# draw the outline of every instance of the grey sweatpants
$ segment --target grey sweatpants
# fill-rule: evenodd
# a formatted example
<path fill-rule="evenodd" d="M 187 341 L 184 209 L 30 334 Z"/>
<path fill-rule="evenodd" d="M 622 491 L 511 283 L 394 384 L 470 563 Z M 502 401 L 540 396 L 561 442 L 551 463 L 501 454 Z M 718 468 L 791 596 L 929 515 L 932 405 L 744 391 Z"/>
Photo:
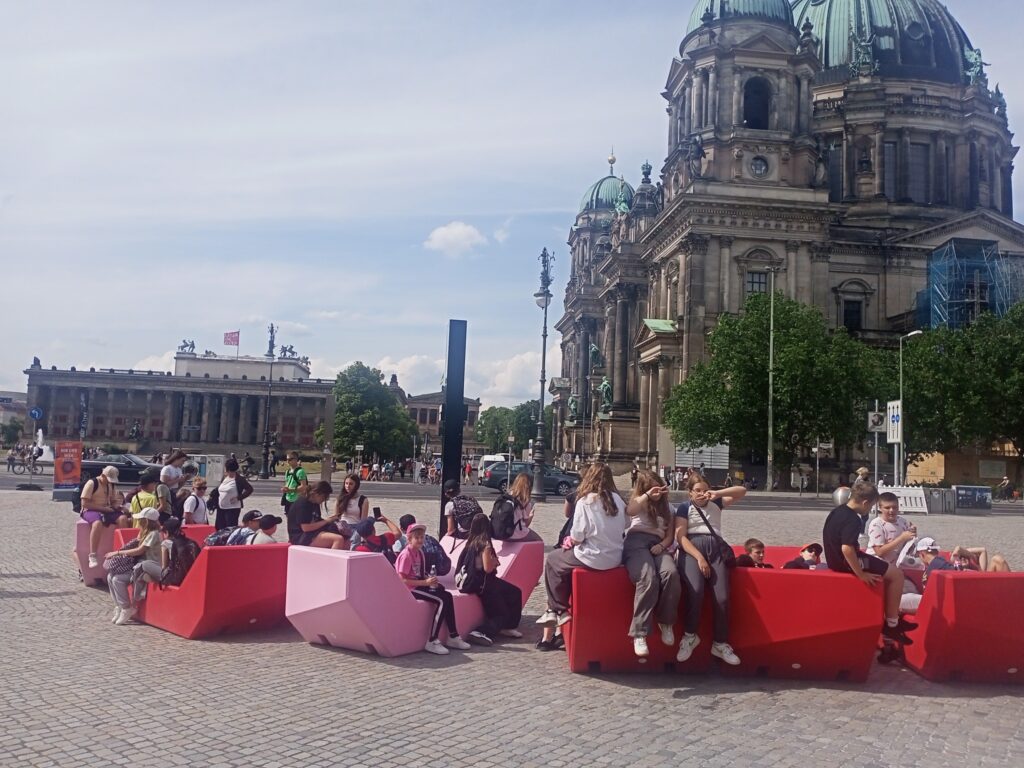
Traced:
<path fill-rule="evenodd" d="M 136 565 L 131 573 L 115 574 L 108 573 L 107 578 L 109 590 L 117 606 L 126 609 L 131 608 L 133 604 L 129 591 L 129 585 L 132 585 L 135 592 L 135 602 L 145 598 L 145 583 L 142 579 L 142 575 L 148 575 L 156 581 L 160 579 L 162 569 L 160 563 L 154 561 L 144 560 Z"/>
<path fill-rule="evenodd" d="M 655 557 L 649 549 L 661 541 L 661 537 L 647 533 L 631 533 L 624 538 L 623 561 L 631 581 L 635 586 L 633 617 L 629 632 L 630 637 L 647 637 L 651 628 L 651 615 L 657 610 L 658 624 L 673 625 L 677 619 L 681 590 L 680 577 L 675 563 L 671 555 L 663 553 Z"/>
<path fill-rule="evenodd" d="M 544 565 L 544 577 L 547 594 L 547 604 L 549 609 L 557 613 L 562 613 L 567 610 L 571 593 L 572 571 L 578 567 L 585 567 L 576 557 L 573 549 L 559 549 L 549 553 Z"/>
<path fill-rule="evenodd" d="M 727 642 L 729 629 L 729 571 L 722 559 L 717 539 L 708 534 L 697 534 L 690 537 L 691 541 L 704 556 L 711 568 L 711 575 L 706 580 L 701 572 L 695 559 L 681 552 L 682 562 L 680 566 L 682 573 L 687 600 L 685 623 L 685 633 L 696 634 L 699 624 L 704 599 L 705 583 L 710 583 L 713 593 L 714 615 L 714 642 Z"/>

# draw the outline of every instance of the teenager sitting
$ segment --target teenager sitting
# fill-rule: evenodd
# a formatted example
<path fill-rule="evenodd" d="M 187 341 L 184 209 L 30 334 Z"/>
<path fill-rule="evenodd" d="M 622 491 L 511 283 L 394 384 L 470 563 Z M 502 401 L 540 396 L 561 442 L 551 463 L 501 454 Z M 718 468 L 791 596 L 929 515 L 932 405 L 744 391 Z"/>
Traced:
<path fill-rule="evenodd" d="M 248 539 L 247 544 L 252 545 L 256 545 L 273 544 L 278 543 L 274 536 L 278 526 L 283 522 L 282 518 L 272 515 L 264 515 L 258 519 L 258 530 L 253 536 Z"/>
<path fill-rule="evenodd" d="M 531 529 L 535 511 L 535 505 L 531 499 L 532 489 L 532 477 L 525 472 L 517 475 L 508 491 L 508 495 L 513 499 L 515 504 L 514 517 L 514 528 L 507 540 L 521 540 L 542 541 L 541 536 Z"/>
<path fill-rule="evenodd" d="M 491 646 L 496 635 L 518 638 L 523 637 L 518 628 L 522 615 L 522 593 L 519 587 L 497 576 L 499 561 L 491 540 L 491 524 L 487 516 L 481 512 L 471 523 L 467 543 L 460 556 L 457 567 L 457 579 L 462 578 L 459 588 L 463 593 L 477 594 L 481 601 L 485 618 L 481 625 L 469 633 L 467 640 L 482 645 Z"/>
<path fill-rule="evenodd" d="M 112 525 L 123 529 L 130 524 L 130 520 L 123 510 L 123 499 L 116 489 L 119 473 L 116 467 L 108 466 L 102 470 L 101 474 L 87 481 L 81 490 L 81 519 L 90 524 L 88 564 L 94 568 L 99 566 L 97 551 L 103 529 Z"/>
<path fill-rule="evenodd" d="M 771 569 L 774 567 L 764 561 L 765 555 L 765 544 L 757 538 L 750 538 L 744 542 L 745 553 L 736 557 L 735 567 L 753 568 L 762 569 Z"/>
<path fill-rule="evenodd" d="M 394 546 L 403 533 L 398 525 L 383 515 L 379 518 L 369 517 L 360 521 L 355 527 L 355 535 L 352 540 L 351 547 L 353 551 L 384 553 L 390 563 L 395 561 Z M 389 528 L 387 532 L 377 534 L 375 526 L 376 522 L 384 523 Z"/>
<path fill-rule="evenodd" d="M 821 566 L 820 560 L 823 550 L 822 546 L 817 543 L 809 543 L 802 548 L 794 559 L 787 562 L 783 565 L 783 569 L 816 570 Z"/>
<path fill-rule="evenodd" d="M 335 549 L 349 549 L 350 535 L 342 535 L 342 530 L 338 525 L 342 514 L 337 510 L 329 517 L 323 518 L 321 508 L 329 499 L 333 492 L 331 485 L 326 481 L 320 481 L 311 486 L 306 496 L 298 499 L 289 507 L 286 515 L 288 523 L 288 532 L 290 544 Z M 345 526 L 345 532 L 350 530 Z"/>

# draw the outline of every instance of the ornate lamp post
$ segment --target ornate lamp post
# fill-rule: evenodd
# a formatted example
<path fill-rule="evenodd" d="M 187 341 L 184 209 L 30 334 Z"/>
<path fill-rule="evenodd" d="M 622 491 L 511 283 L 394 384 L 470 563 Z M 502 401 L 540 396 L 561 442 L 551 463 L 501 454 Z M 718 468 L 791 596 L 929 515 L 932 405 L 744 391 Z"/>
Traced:
<path fill-rule="evenodd" d="M 547 315 L 552 295 L 549 289 L 552 281 L 551 274 L 551 264 L 555 260 L 544 248 L 539 258 L 542 266 L 540 290 L 534 296 L 538 306 L 543 309 L 542 357 L 540 383 L 540 395 L 537 419 L 537 433 L 533 447 L 534 476 L 531 498 L 534 502 L 546 502 L 544 487 L 545 458 L 544 451 L 544 409 L 546 374 Z"/>
<path fill-rule="evenodd" d="M 902 423 L 900 429 L 900 440 L 898 446 L 898 459 L 894 481 L 897 486 L 903 486 L 905 482 L 905 473 L 906 469 L 904 436 L 906 428 L 905 409 L 903 403 L 903 349 L 904 341 L 922 334 L 922 330 L 916 330 L 900 337 L 899 342 L 899 388 L 900 416 Z"/>
<path fill-rule="evenodd" d="M 272 324 L 268 327 L 269 341 L 268 350 L 265 356 L 269 361 L 270 365 L 266 397 L 264 426 L 262 448 L 262 463 L 259 476 L 263 481 L 270 478 L 270 453 L 272 441 L 270 429 L 272 396 L 273 372 L 275 359 L 274 352 L 274 345 L 277 328 Z"/>

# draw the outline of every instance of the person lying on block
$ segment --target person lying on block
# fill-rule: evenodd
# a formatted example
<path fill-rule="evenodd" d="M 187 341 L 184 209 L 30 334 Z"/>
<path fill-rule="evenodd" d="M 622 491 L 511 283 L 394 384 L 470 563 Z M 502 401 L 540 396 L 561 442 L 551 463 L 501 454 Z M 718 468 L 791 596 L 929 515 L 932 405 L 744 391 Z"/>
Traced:
<path fill-rule="evenodd" d="M 824 569 L 821 565 L 821 557 L 823 550 L 822 546 L 817 543 L 809 543 L 800 550 L 796 558 L 787 562 L 783 565 L 783 569 L 816 570 L 820 568 Z"/>
<path fill-rule="evenodd" d="M 755 568 L 764 569 L 773 569 L 772 565 L 768 564 L 764 561 L 765 555 L 765 544 L 757 538 L 750 538 L 744 542 L 745 554 L 740 555 L 736 558 L 735 567 Z"/>

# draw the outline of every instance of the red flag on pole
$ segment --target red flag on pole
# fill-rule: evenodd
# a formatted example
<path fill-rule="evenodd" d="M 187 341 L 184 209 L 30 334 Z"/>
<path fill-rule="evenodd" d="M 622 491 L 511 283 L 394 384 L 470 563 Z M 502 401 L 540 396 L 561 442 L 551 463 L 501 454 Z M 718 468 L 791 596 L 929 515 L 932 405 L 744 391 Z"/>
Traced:
<path fill-rule="evenodd" d="M 239 346 L 240 335 L 240 331 L 236 330 L 236 331 L 224 333 L 223 344 L 227 346 Z"/>

